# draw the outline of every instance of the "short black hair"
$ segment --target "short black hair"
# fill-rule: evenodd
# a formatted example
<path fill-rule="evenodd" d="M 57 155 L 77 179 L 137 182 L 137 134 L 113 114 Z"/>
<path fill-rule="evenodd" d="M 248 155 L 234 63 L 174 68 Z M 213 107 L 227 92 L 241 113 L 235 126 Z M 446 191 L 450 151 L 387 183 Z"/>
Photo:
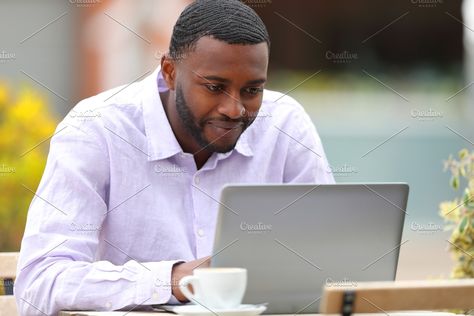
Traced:
<path fill-rule="evenodd" d="M 197 41 L 204 36 L 210 36 L 218 40 L 223 41 L 229 44 L 236 44 L 251 45 L 266 42 L 270 50 L 270 39 L 265 25 L 261 19 L 254 10 L 245 4 L 238 0 L 197 0 L 185 8 L 179 17 L 173 29 L 169 50 L 170 57 L 174 59 L 179 59 L 184 57 L 188 53 L 193 50 Z"/>

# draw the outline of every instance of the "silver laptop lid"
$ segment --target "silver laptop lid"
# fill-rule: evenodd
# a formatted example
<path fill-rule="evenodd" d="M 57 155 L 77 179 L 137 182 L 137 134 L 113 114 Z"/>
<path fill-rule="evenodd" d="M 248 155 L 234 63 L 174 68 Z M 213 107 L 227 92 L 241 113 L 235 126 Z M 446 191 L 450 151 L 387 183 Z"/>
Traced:
<path fill-rule="evenodd" d="M 243 267 L 248 269 L 248 284 L 243 303 L 270 303 L 266 313 L 313 313 L 318 311 L 320 297 L 324 285 L 337 286 L 356 285 L 361 281 L 393 280 L 395 276 L 405 214 L 409 187 L 404 183 L 380 183 L 376 184 L 294 185 L 229 185 L 222 190 L 211 266 L 222 267 Z"/>

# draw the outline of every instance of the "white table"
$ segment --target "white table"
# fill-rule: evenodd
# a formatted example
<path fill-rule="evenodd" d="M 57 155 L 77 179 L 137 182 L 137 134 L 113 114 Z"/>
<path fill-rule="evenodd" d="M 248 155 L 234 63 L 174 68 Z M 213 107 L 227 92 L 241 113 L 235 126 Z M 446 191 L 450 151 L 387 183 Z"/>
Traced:
<path fill-rule="evenodd" d="M 130 316 L 149 316 L 154 314 L 158 314 L 162 316 L 168 315 L 172 315 L 176 316 L 176 314 L 164 311 L 149 311 L 151 312 L 143 311 L 129 311 L 131 312 L 123 311 L 105 312 L 83 311 L 63 311 L 59 313 L 59 316 L 120 316 L 125 316 L 123 315 Z"/>
<path fill-rule="evenodd" d="M 149 316 L 154 314 L 158 314 L 161 316 L 166 316 L 170 315 L 176 316 L 176 314 L 164 311 L 133 311 L 129 312 L 125 311 L 105 312 L 83 311 L 63 311 L 59 313 L 59 316 L 126 316 Z M 284 315 L 283 313 L 278 315 L 263 315 L 266 316 L 295 316 L 292 314 Z M 322 314 L 297 314 L 303 316 L 313 316 L 320 315 Z M 372 316 L 382 316 L 380 315 L 387 316 L 383 314 L 369 314 Z M 363 315 L 362 313 L 357 315 Z"/>

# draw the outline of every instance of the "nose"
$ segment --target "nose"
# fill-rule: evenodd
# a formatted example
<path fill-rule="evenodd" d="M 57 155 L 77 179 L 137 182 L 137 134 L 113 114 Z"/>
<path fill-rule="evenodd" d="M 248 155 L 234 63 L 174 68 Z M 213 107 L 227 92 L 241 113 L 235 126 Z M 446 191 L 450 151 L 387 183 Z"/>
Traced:
<path fill-rule="evenodd" d="M 218 108 L 218 112 L 223 115 L 231 119 L 238 119 L 242 118 L 245 112 L 245 108 L 241 100 L 239 95 L 232 94 L 228 93 L 230 94 L 225 94 L 223 101 Z"/>

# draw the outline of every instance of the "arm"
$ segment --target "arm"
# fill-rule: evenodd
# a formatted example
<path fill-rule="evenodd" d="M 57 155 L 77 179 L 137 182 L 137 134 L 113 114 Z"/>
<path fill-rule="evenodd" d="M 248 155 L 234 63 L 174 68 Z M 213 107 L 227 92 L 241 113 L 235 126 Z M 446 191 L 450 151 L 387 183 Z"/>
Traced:
<path fill-rule="evenodd" d="M 210 266 L 210 261 L 211 257 L 209 256 L 200 259 L 183 263 L 179 263 L 175 265 L 172 270 L 172 278 L 171 276 L 172 284 L 172 294 L 178 301 L 182 302 L 186 302 L 187 298 L 183 295 L 179 287 L 179 281 L 185 276 L 192 275 L 195 268 L 204 268 Z"/>
<path fill-rule="evenodd" d="M 106 145 L 92 134 L 62 123 L 58 126 L 57 133 L 52 139 L 50 152 L 43 177 L 30 207 L 24 237 L 22 243 L 15 287 L 15 295 L 20 315 L 55 315 L 62 309 L 84 309 L 111 310 L 137 304 L 159 304 L 168 302 L 171 296 L 171 270 L 176 261 L 148 262 L 139 262 L 131 260 L 122 265 L 115 265 L 107 261 L 94 261 L 99 243 L 99 232 L 107 210 L 109 165 Z M 92 231 L 78 232 L 76 228 L 85 226 Z"/>

